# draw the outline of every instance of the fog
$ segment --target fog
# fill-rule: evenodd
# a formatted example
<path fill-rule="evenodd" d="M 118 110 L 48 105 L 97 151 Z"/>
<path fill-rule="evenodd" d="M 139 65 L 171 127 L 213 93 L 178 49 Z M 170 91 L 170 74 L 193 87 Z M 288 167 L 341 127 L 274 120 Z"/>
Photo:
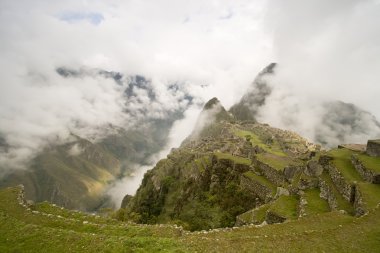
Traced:
<path fill-rule="evenodd" d="M 244 94 L 259 71 L 272 62 L 277 62 L 276 74 L 267 81 L 271 91 L 257 112 L 259 121 L 298 132 L 315 142 L 321 133 L 327 135 L 327 144 L 334 145 L 341 140 L 328 132 L 336 125 L 332 124 L 317 134 L 315 126 L 321 124 L 321 118 L 334 101 L 352 103 L 379 118 L 380 70 L 380 3 L 376 0 L 350 1 L 339 0 L 283 1 L 278 0 L 164 1 L 119 1 L 79 1 L 69 0 L 54 2 L 44 0 L 28 1 L 1 0 L 0 5 L 0 121 L 0 167 L 2 171 L 27 168 L 27 162 L 50 143 L 65 143 L 72 133 L 94 140 L 108 134 L 106 126 L 110 124 L 127 128 L 142 117 L 165 118 L 168 112 L 181 108 L 185 117 L 173 124 L 166 147 L 152 158 L 152 164 L 181 142 L 192 131 L 202 104 L 216 96 L 227 109 L 237 102 Z M 157 97 L 153 104 L 149 99 L 149 89 L 139 89 L 136 101 L 125 95 L 131 76 L 140 75 L 148 79 Z M 369 114 L 357 113 L 364 116 L 356 123 L 369 129 L 344 140 L 357 142 L 376 137 L 378 128 Z M 99 70 L 121 73 L 124 78 L 118 83 L 104 75 L 99 75 Z M 60 67 L 82 73 L 76 77 L 64 77 L 56 71 Z M 186 95 L 195 98 L 192 106 L 183 99 Z M 170 87 L 174 82 L 181 87 L 174 92 Z M 132 193 L 141 176 L 136 180 L 128 191 Z"/>

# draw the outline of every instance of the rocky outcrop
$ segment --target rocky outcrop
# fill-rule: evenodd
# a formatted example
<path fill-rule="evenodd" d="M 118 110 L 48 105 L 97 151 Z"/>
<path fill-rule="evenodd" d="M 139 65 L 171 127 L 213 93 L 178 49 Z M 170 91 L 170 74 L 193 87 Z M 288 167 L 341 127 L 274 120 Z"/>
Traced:
<path fill-rule="evenodd" d="M 323 167 L 316 161 L 313 160 L 308 162 L 306 167 L 304 171 L 306 175 L 316 177 L 321 175 L 323 171 Z"/>
<path fill-rule="evenodd" d="M 311 178 L 303 178 L 301 177 L 299 181 L 299 183 L 298 187 L 300 190 L 304 190 L 308 189 L 317 188 L 319 184 L 319 180 L 316 178 L 315 177 Z"/>
<path fill-rule="evenodd" d="M 364 180 L 368 182 L 376 184 L 380 184 L 380 173 L 377 173 L 365 167 L 363 164 L 356 155 L 352 155 L 351 157 L 351 161 L 355 168 Z"/>
<path fill-rule="evenodd" d="M 265 177 L 276 185 L 279 186 L 283 186 L 285 183 L 285 177 L 282 173 L 277 170 L 273 168 L 269 165 L 261 161 L 260 161 L 255 158 L 253 158 L 253 163 L 256 169 L 257 168 L 260 172 L 260 173 L 264 175 Z"/>
<path fill-rule="evenodd" d="M 295 175 L 296 175 L 303 170 L 303 167 L 299 166 L 287 166 L 286 168 L 285 166 L 283 173 L 287 181 L 291 182 L 293 179 Z"/>

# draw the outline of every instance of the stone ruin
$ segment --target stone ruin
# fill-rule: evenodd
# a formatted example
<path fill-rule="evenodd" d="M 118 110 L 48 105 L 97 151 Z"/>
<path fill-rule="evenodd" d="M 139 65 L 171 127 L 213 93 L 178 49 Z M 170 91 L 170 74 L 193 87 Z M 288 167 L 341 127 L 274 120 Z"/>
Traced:
<path fill-rule="evenodd" d="M 380 157 L 380 139 L 376 139 L 378 140 L 368 140 L 366 151 L 366 153 L 370 156 L 376 157 Z"/>

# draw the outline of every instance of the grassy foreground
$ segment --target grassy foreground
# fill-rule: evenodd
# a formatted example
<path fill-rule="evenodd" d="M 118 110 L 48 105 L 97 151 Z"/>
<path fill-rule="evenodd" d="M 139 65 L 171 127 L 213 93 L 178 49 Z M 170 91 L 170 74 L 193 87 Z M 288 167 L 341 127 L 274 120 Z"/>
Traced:
<path fill-rule="evenodd" d="M 380 211 L 377 207 L 367 215 L 357 218 L 336 212 L 330 212 L 306 217 L 276 225 L 268 225 L 263 227 L 247 226 L 236 228 L 189 233 L 173 226 L 161 225 L 148 226 L 124 223 L 102 217 L 66 210 L 47 203 L 38 204 L 29 209 L 19 204 L 18 198 L 20 188 L 7 188 L 0 191 L 0 252 L 380 252 Z"/>

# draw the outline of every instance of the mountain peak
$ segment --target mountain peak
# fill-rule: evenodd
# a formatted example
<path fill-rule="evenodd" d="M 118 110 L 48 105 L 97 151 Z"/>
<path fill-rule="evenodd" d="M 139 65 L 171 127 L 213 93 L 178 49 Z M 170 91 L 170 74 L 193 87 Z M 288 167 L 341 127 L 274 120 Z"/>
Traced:
<path fill-rule="evenodd" d="M 252 120 L 254 121 L 260 107 L 265 104 L 266 99 L 271 93 L 271 87 L 267 83 L 265 79 L 266 76 L 274 74 L 275 67 L 277 66 L 277 63 L 271 63 L 267 66 L 257 75 L 248 91 L 246 93 L 237 104 L 233 105 L 230 109 L 230 111 L 236 119 L 241 120 Z"/>
<path fill-rule="evenodd" d="M 203 110 L 208 110 L 213 108 L 217 105 L 220 105 L 221 107 L 221 104 L 219 100 L 217 99 L 219 98 L 214 97 L 211 99 L 204 105 Z"/>
<path fill-rule="evenodd" d="M 262 70 L 259 74 L 260 75 L 269 74 L 273 74 L 274 72 L 274 70 L 277 65 L 278 64 L 274 62 L 272 63 L 271 63 Z"/>

